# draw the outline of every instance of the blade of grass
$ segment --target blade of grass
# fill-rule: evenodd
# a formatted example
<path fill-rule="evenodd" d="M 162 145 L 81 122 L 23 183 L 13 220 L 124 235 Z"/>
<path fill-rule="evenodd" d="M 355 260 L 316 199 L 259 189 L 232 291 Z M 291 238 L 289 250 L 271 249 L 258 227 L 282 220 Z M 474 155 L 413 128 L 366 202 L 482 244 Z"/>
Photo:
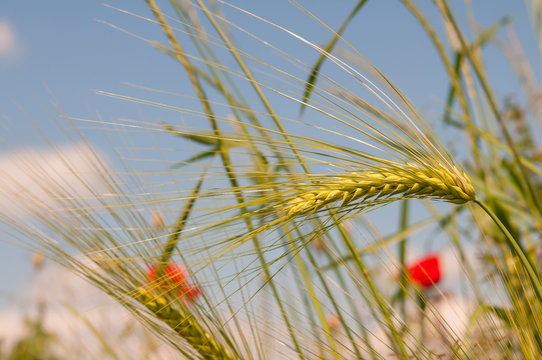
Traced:
<path fill-rule="evenodd" d="M 160 279 L 170 259 L 178 241 L 192 210 L 197 199 L 204 179 L 207 172 L 207 168 L 202 171 L 202 173 L 190 196 L 171 233 L 160 257 L 156 278 Z"/>

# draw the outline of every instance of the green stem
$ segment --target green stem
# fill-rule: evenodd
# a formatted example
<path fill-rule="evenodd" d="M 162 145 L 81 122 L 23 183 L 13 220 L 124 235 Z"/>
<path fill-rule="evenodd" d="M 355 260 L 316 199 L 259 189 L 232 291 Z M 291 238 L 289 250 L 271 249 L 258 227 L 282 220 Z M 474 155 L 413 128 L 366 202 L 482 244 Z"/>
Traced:
<path fill-rule="evenodd" d="M 286 237 L 295 261 L 306 286 L 306 290 L 309 295 L 318 318 L 321 324 L 324 333 L 329 343 L 331 351 L 336 359 L 340 359 L 335 342 L 327 321 L 323 308 L 314 288 L 310 275 L 294 244 L 294 240 L 291 235 L 291 232 L 285 224 Z M 297 230 L 297 231 L 301 237 L 300 231 Z"/>
<path fill-rule="evenodd" d="M 475 131 L 476 128 L 472 121 L 467 99 L 462 87 L 459 74 L 459 68 L 455 68 L 449 58 L 448 54 L 437 33 L 423 14 L 411 0 L 401 0 L 416 18 L 428 35 L 433 43 L 447 72 L 454 92 L 459 102 L 462 111 L 461 116 L 467 127 L 475 161 L 478 169 L 483 169 L 480 151 L 478 145 L 478 137 Z"/>
<path fill-rule="evenodd" d="M 473 55 L 470 48 L 466 43 L 466 41 L 445 0 L 434 0 L 438 6 L 440 4 L 442 5 L 441 9 L 443 13 L 450 22 L 454 29 L 461 43 L 464 52 L 470 62 L 488 102 L 491 109 L 500 127 L 506 141 L 512 153 L 514 160 L 518 167 L 522 175 L 523 181 L 526 186 L 529 196 L 530 201 L 539 215 L 542 215 L 542 208 L 538 201 L 536 190 L 533 186 L 530 179 L 530 175 L 525 166 L 504 121 L 503 117 L 495 101 L 495 97 L 492 92 L 489 84 L 483 72 L 479 62 Z"/>
<path fill-rule="evenodd" d="M 264 94 L 261 88 L 246 64 L 245 63 L 237 50 L 211 13 L 205 5 L 202 0 L 196 0 L 199 5 L 218 34 L 234 58 L 259 98 L 274 123 L 279 130 L 289 148 L 290 148 L 306 173 L 310 173 L 310 170 L 289 136 L 280 119 L 276 114 L 268 99 Z"/>
<path fill-rule="evenodd" d="M 518 240 L 514 238 L 510 232 L 497 216 L 493 212 L 489 207 L 477 198 L 474 202 L 478 205 L 489 215 L 505 236 L 506 243 L 513 252 L 518 256 L 526 271 L 530 279 L 535 292 L 539 301 L 542 301 L 542 286 L 540 281 L 538 272 L 536 268 L 528 257 Z"/>
<path fill-rule="evenodd" d="M 356 250 L 351 240 L 349 235 L 335 214 L 332 214 L 333 220 L 337 223 L 337 227 L 350 253 L 354 256 L 354 260 L 360 272 L 369 288 L 369 290 L 375 301 L 391 333 L 390 336 L 390 341 L 392 342 L 392 346 L 397 355 L 402 354 L 406 360 L 410 358 L 410 357 L 406 349 L 399 332 L 396 328 L 392 318 L 392 313 L 387 302 L 383 298 L 370 276 L 369 272 L 363 261 L 362 256 L 356 254 Z"/>
<path fill-rule="evenodd" d="M 405 298 L 406 288 L 408 285 L 408 276 L 406 270 L 406 251 L 408 239 L 406 234 L 399 244 L 399 250 L 400 272 L 400 287 L 399 291 L 400 309 L 401 316 L 403 320 L 406 319 L 406 303 Z M 400 230 L 403 234 L 406 229 L 408 224 L 408 200 L 403 200 L 401 208 Z"/>
<path fill-rule="evenodd" d="M 217 146 L 223 165 L 232 187 L 235 191 L 235 195 L 238 202 L 241 206 L 240 210 L 244 214 L 248 213 L 246 209 L 243 205 L 244 201 L 242 194 L 238 189 L 240 188 L 231 165 L 229 155 L 222 143 L 222 138 L 218 124 L 210 103 L 196 74 L 193 67 L 180 44 L 177 40 L 172 29 L 168 23 L 154 0 L 146 0 L 150 8 L 166 35 L 175 52 L 177 60 L 183 65 L 196 92 L 197 96 L 200 100 L 217 140 Z M 266 276 L 272 290 L 275 296 L 281 313 L 300 359 L 303 360 L 304 356 L 297 340 L 281 299 L 275 286 L 259 245 L 259 241 L 255 235 L 253 241 Z M 217 28 L 219 32 L 218 26 L 203 3 L 200 3 L 203 10 Z M 244 218 L 250 233 L 253 232 L 249 218 Z"/>

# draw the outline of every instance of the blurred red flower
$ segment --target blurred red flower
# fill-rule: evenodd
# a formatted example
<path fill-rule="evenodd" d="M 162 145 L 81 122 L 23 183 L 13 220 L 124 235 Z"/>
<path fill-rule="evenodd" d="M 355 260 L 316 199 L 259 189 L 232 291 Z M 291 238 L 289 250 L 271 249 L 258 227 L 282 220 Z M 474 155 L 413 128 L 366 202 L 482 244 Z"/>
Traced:
<path fill-rule="evenodd" d="M 195 301 L 201 294 L 199 288 L 194 284 L 189 281 L 189 273 L 187 269 L 181 265 L 171 262 L 169 262 L 163 269 L 163 273 L 159 280 L 157 278 L 159 267 L 153 264 L 148 270 L 147 275 L 148 282 L 152 284 L 155 287 L 159 287 L 168 291 L 175 291 L 183 301 Z"/>
<path fill-rule="evenodd" d="M 419 260 L 407 268 L 407 273 L 411 281 L 417 284 L 421 287 L 425 289 L 430 287 L 438 283 L 441 277 L 440 263 L 440 259 L 438 255 L 430 255 Z"/>

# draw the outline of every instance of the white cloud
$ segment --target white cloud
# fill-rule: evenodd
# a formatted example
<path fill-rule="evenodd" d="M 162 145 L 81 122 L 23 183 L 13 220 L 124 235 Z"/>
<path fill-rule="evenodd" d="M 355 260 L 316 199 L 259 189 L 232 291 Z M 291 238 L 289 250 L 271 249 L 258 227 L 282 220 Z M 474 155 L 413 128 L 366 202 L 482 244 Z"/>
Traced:
<path fill-rule="evenodd" d="M 0 19 L 0 58 L 12 58 L 16 56 L 20 53 L 20 44 L 14 28 L 9 22 L 3 19 Z"/>
<path fill-rule="evenodd" d="M 104 191 L 106 185 L 102 179 L 102 173 L 108 169 L 99 167 L 106 164 L 105 158 L 94 149 L 81 143 L 46 149 L 25 148 L 8 152 L 0 157 L 0 214 L 11 216 L 21 215 L 59 206 L 63 198 L 70 196 L 75 199 L 92 198 L 93 194 Z"/>

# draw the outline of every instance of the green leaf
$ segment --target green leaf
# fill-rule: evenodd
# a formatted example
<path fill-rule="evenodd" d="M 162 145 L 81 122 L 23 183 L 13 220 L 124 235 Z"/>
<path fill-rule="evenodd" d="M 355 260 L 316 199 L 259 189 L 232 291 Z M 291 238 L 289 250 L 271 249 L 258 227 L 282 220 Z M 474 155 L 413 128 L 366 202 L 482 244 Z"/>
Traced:
<path fill-rule="evenodd" d="M 199 153 L 184 161 L 179 162 L 170 167 L 172 168 L 170 169 L 178 169 L 184 166 L 195 162 L 199 160 L 214 156 L 218 151 L 218 150 L 219 149 L 215 148 L 214 149 L 202 152 Z"/>
<path fill-rule="evenodd" d="M 170 133 L 196 142 L 205 145 L 209 145 L 214 146 L 217 150 L 220 146 L 224 149 L 238 147 L 248 147 L 246 140 L 233 138 L 234 137 L 218 137 L 213 133 L 209 132 L 207 133 L 203 132 L 199 133 L 193 132 L 183 132 L 168 124 L 162 124 L 166 131 Z"/>

